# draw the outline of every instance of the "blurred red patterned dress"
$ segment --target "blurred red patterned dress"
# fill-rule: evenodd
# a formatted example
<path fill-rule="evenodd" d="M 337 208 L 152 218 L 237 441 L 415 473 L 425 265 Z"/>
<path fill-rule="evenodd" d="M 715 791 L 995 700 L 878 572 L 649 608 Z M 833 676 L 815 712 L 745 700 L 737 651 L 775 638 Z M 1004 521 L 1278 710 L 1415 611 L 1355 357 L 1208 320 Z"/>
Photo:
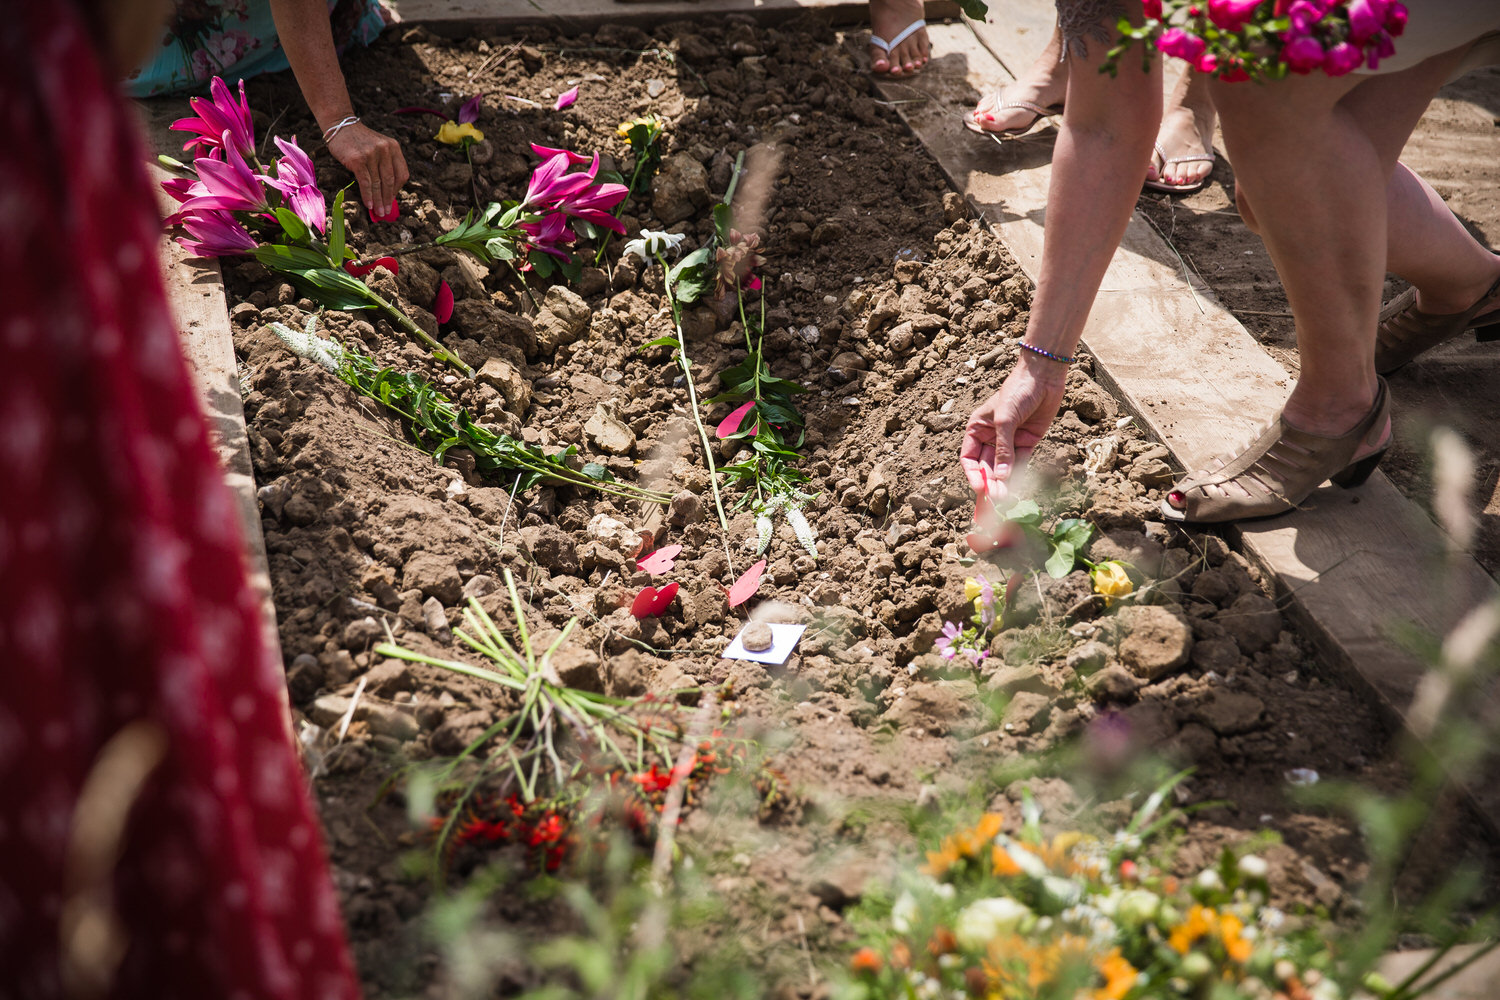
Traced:
<path fill-rule="evenodd" d="M 78 912 L 76 857 L 78 800 L 106 742 L 133 722 L 165 736 L 164 754 L 133 804 L 110 886 L 126 949 L 98 996 L 190 1000 L 343 1000 L 359 995 L 312 803 L 284 725 L 281 670 L 258 640 L 255 598 L 247 583 L 236 511 L 218 468 L 164 297 L 157 261 L 160 228 L 130 113 L 108 77 L 74 0 L 0 0 L 0 315 L 0 1000 L 64 997 L 60 925 Z"/>

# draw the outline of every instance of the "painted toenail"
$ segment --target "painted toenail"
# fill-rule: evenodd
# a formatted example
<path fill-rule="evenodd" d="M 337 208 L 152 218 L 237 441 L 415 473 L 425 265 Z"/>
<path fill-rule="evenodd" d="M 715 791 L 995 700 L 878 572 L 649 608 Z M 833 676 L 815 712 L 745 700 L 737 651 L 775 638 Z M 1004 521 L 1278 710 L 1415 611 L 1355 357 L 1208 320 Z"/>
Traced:
<path fill-rule="evenodd" d="M 1185 496 L 1182 492 L 1173 490 L 1168 495 L 1168 501 L 1175 507 L 1181 508 L 1185 506 Z"/>

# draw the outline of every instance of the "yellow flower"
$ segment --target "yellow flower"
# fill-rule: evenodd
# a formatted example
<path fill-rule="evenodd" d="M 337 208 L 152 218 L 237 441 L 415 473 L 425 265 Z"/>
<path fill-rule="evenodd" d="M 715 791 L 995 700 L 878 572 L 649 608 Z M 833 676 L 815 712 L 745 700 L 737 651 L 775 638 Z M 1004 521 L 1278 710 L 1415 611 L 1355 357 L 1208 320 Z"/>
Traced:
<path fill-rule="evenodd" d="M 975 578 L 966 578 L 964 585 L 965 601 L 972 601 L 979 597 L 982 592 L 980 581 Z"/>
<path fill-rule="evenodd" d="M 1123 564 L 1116 560 L 1109 560 L 1095 565 L 1091 573 L 1095 591 L 1105 596 L 1108 602 L 1128 595 L 1133 592 L 1134 586 Z"/>
<path fill-rule="evenodd" d="M 646 115 L 630 120 L 621 122 L 617 128 L 617 134 L 622 138 L 629 138 L 629 133 L 634 127 L 645 126 L 648 130 L 655 131 L 661 128 L 661 119 L 654 115 Z"/>
<path fill-rule="evenodd" d="M 1219 932 L 1225 946 L 1226 952 L 1235 963 L 1244 964 L 1249 961 L 1253 951 L 1253 943 L 1242 936 L 1243 924 L 1240 919 L 1232 914 L 1224 914 L 1220 921 Z"/>
<path fill-rule="evenodd" d="M 484 140 L 484 133 L 471 123 L 460 124 L 451 120 L 444 123 L 434 138 L 438 141 L 451 145 L 461 145 L 467 141 L 480 142 Z"/>

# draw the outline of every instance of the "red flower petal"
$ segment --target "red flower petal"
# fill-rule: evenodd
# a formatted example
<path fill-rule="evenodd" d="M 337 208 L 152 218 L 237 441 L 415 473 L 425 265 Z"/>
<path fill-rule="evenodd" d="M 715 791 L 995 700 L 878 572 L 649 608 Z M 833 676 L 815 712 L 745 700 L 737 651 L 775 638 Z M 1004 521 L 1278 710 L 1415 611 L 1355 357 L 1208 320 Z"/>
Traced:
<path fill-rule="evenodd" d="M 653 617 L 659 617 L 665 612 L 678 593 L 679 585 L 676 581 L 660 589 L 651 604 L 649 612 Z"/>
<path fill-rule="evenodd" d="M 433 310 L 434 315 L 440 325 L 448 322 L 452 315 L 454 306 L 454 297 L 451 288 L 445 280 L 440 279 Z"/>
<path fill-rule="evenodd" d="M 658 595 L 656 588 L 646 585 L 636 596 L 631 604 L 631 614 L 639 620 L 650 615 L 653 604 Z"/>
<path fill-rule="evenodd" d="M 399 274 L 399 262 L 395 257 L 389 256 L 383 256 L 374 261 L 375 266 L 384 268 L 394 275 Z"/>
<path fill-rule="evenodd" d="M 369 209 L 369 215 L 372 222 L 387 222 L 395 220 L 399 217 L 399 204 L 397 199 L 393 198 L 390 206 L 385 214 L 377 214 L 374 209 Z"/>
<path fill-rule="evenodd" d="M 757 404 L 752 400 L 741 405 L 724 418 L 717 427 L 716 434 L 719 439 L 725 439 L 737 433 L 746 416 Z"/>
<path fill-rule="evenodd" d="M 561 111 L 574 104 L 577 100 L 579 88 L 576 86 L 560 94 L 555 103 L 555 110 Z"/>
<path fill-rule="evenodd" d="M 367 263 L 361 263 L 354 261 L 348 261 L 343 265 L 345 270 L 354 277 L 362 278 L 377 268 L 384 268 L 394 275 L 399 273 L 399 265 L 395 257 L 383 256 Z"/>
<path fill-rule="evenodd" d="M 638 569 L 652 574 L 666 573 L 673 568 L 675 558 L 682 550 L 682 546 L 678 544 L 664 547 L 637 562 Z"/>
<path fill-rule="evenodd" d="M 728 605 L 731 609 L 743 603 L 756 593 L 761 582 L 762 576 L 767 565 L 767 561 L 762 559 L 750 567 L 729 589 L 727 595 Z"/>

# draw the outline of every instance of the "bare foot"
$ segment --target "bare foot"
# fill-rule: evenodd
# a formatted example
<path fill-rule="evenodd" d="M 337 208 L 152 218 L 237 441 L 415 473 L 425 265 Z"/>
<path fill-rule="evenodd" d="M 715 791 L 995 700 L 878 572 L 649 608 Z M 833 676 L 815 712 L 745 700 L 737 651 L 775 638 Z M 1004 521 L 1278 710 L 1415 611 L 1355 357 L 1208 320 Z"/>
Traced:
<path fill-rule="evenodd" d="M 872 72 L 898 77 L 913 74 L 928 62 L 930 55 L 930 43 L 925 28 L 921 28 L 894 45 L 889 53 L 872 43 L 869 48 Z M 923 0 L 870 0 L 871 34 L 888 42 L 893 41 L 912 24 L 924 17 Z"/>
<path fill-rule="evenodd" d="M 1212 110 L 1195 112 L 1191 107 L 1176 103 L 1164 112 L 1156 144 L 1166 157 L 1154 152 L 1146 179 L 1175 188 L 1194 190 L 1205 182 L 1214 167 L 1213 159 L 1194 159 L 1190 157 L 1213 157 L 1212 141 L 1214 120 Z"/>
<path fill-rule="evenodd" d="M 1061 107 L 1065 97 L 1068 74 L 1067 62 L 1061 59 L 1061 37 L 1055 28 L 1048 44 L 1028 68 L 1023 77 L 1008 87 L 986 95 L 965 119 L 970 128 L 993 133 L 1025 131 L 1040 118 L 1037 113 L 1024 107 L 1001 107 L 1023 101 L 1045 108 Z"/>

